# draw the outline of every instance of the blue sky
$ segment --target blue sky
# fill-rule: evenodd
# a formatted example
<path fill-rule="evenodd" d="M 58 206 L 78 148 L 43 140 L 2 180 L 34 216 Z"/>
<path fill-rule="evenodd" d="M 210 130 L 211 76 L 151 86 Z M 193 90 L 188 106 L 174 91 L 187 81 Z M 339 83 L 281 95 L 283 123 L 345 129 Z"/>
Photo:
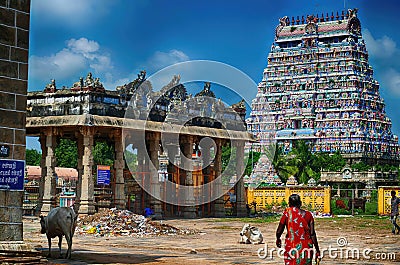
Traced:
<path fill-rule="evenodd" d="M 29 74 L 28 91 L 42 90 L 54 77 L 59 88 L 64 85 L 69 87 L 81 77 L 91 71 L 95 77 L 99 77 L 107 89 L 113 90 L 117 86 L 133 81 L 140 70 L 145 69 L 149 75 L 171 64 L 191 60 L 211 60 L 228 64 L 241 70 L 257 83 L 261 81 L 263 69 L 267 66 L 267 55 L 274 38 L 274 31 L 280 17 L 313 14 L 329 13 L 355 7 L 359 8 L 358 15 L 361 21 L 363 35 L 370 55 L 370 63 L 375 71 L 374 77 L 381 83 L 381 94 L 387 105 L 386 109 L 393 122 L 393 129 L 396 134 L 400 135 L 400 115 L 397 107 L 400 103 L 400 68 L 399 51 L 400 35 L 398 31 L 400 9 L 395 0 L 378 1 L 374 0 L 298 0 L 274 1 L 238 1 L 132 0 L 32 0 L 31 7 Z M 32 139 L 27 141 L 27 148 L 37 147 Z M 224 93 L 217 90 L 216 95 L 224 99 Z"/>

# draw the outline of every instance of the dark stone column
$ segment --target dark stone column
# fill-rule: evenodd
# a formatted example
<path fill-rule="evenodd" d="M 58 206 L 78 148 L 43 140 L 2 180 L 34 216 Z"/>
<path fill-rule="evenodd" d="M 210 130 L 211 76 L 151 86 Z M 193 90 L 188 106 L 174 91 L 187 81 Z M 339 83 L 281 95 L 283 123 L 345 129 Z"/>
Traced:
<path fill-rule="evenodd" d="M 42 134 L 41 132 L 39 140 L 41 148 L 42 153 L 41 162 L 40 160 L 41 173 L 41 177 L 39 181 L 39 189 L 38 202 L 36 210 L 37 213 L 40 213 L 43 203 L 44 185 L 45 181 L 44 181 L 46 174 L 46 158 L 47 154 L 46 141 L 46 136 L 43 132 Z"/>
<path fill-rule="evenodd" d="M 150 132 L 146 132 L 146 141 L 148 144 L 148 149 L 149 155 L 151 160 L 149 165 L 150 173 L 150 183 L 151 201 L 151 205 L 155 215 L 155 219 L 162 219 L 163 217 L 162 204 L 159 198 L 161 198 L 161 184 L 159 180 L 158 172 L 159 166 L 160 139 L 161 136 L 160 133 Z"/>
<path fill-rule="evenodd" d="M 75 136 L 76 136 L 77 141 L 77 145 L 78 159 L 77 164 L 78 178 L 76 190 L 76 196 L 74 205 L 74 209 L 76 213 L 78 213 L 80 205 L 81 191 L 82 187 L 83 167 L 83 154 L 84 150 L 83 143 L 83 135 L 79 132 L 77 132 Z"/>
<path fill-rule="evenodd" d="M 115 178 L 115 206 L 119 209 L 126 209 L 125 183 L 123 172 L 125 164 L 123 154 L 124 150 L 122 140 L 122 134 L 120 128 L 113 131 L 112 137 L 114 140 L 115 162 L 114 160 Z"/>
<path fill-rule="evenodd" d="M 42 206 L 40 212 L 46 215 L 55 206 L 56 202 L 55 203 L 56 195 L 56 175 L 55 170 L 56 162 L 55 151 L 57 140 L 57 134 L 55 128 L 49 127 L 44 132 L 46 139 L 46 152 L 45 167 L 41 169 L 44 170 L 44 179 L 41 179 L 42 182 L 44 182 L 43 187 L 43 193 Z"/>
<path fill-rule="evenodd" d="M 238 179 L 238 180 L 235 186 L 236 198 L 236 213 L 238 217 L 244 217 L 247 215 L 246 206 L 245 190 L 244 186 L 243 175 L 245 165 L 244 164 L 244 142 L 242 141 L 238 141 L 233 143 L 236 148 L 236 175 Z"/>
<path fill-rule="evenodd" d="M 193 136 L 189 135 L 185 136 L 181 137 L 181 148 L 182 152 L 181 159 L 183 167 L 185 174 L 185 184 L 187 187 L 187 191 L 185 195 L 185 205 L 194 205 L 195 202 L 193 186 L 193 163 L 192 159 L 193 147 Z M 196 218 L 196 210 L 195 206 L 185 206 L 183 210 L 183 214 L 184 218 Z"/>
<path fill-rule="evenodd" d="M 94 201 L 94 192 L 93 169 L 93 152 L 94 130 L 92 127 L 84 127 L 80 130 L 83 137 L 83 156 L 82 160 L 83 168 L 83 173 L 81 185 L 80 202 L 79 214 L 92 214 L 95 212 Z"/>
<path fill-rule="evenodd" d="M 220 139 L 215 139 L 216 147 L 216 153 L 214 161 L 214 167 L 215 181 L 214 190 L 213 192 L 214 196 L 218 196 L 214 203 L 214 216 L 217 217 L 225 217 L 225 213 L 223 197 L 222 184 L 222 179 L 221 175 L 222 171 L 222 140 Z"/>
<path fill-rule="evenodd" d="M 28 74 L 29 32 L 30 0 L 21 0 L 17 1 L 3 0 L 0 3 L 0 57 L 1 61 L 0 74 L 0 137 L 2 143 L 9 148 L 9 152 L 8 156 L 3 158 L 9 160 L 25 160 L 26 144 L 25 140 L 26 132 L 26 101 Z M 21 261 L 20 257 L 24 257 L 23 262 L 30 263 L 29 256 L 38 253 L 23 242 L 22 209 L 24 191 L 13 191 L 6 189 L 0 189 L 0 256 L 6 255 L 8 264 L 13 264 Z"/>

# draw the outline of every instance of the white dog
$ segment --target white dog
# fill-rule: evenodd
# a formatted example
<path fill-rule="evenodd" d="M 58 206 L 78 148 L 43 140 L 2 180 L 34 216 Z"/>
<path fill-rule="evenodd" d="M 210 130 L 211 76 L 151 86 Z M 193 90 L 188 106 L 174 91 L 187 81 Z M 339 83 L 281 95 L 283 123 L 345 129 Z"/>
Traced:
<path fill-rule="evenodd" d="M 239 243 L 250 244 L 259 244 L 263 242 L 263 237 L 261 231 L 257 228 L 253 226 L 250 226 L 250 224 L 245 224 L 243 227 L 241 232 L 240 233 L 241 238 L 240 239 Z"/>

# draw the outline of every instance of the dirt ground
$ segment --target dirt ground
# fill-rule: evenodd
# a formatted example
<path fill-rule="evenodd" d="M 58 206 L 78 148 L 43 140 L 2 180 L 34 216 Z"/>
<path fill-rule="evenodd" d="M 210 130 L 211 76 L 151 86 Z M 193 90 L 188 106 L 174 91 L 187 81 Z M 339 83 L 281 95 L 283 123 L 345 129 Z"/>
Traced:
<path fill-rule="evenodd" d="M 164 220 L 163 222 L 179 228 L 197 229 L 199 233 L 193 235 L 128 237 L 129 236 L 109 237 L 97 237 L 93 235 L 75 234 L 73 243 L 72 260 L 48 258 L 48 264 L 145 264 L 149 265 L 158 264 L 190 265 L 197 264 L 283 264 L 283 259 L 275 252 L 270 249 L 275 246 L 275 233 L 278 223 L 278 219 L 267 222 L 260 223 L 261 219 L 236 219 L 228 218 L 224 219 L 204 218 L 205 219 L 184 220 L 180 219 L 170 220 Z M 352 264 L 389 265 L 400 264 L 400 235 L 392 235 L 390 223 L 387 217 L 380 218 L 374 217 L 343 217 L 341 218 L 326 218 L 316 219 L 316 229 L 321 250 L 327 249 L 321 264 Z M 24 221 L 24 241 L 42 252 L 45 257 L 48 252 L 47 238 L 39 232 L 39 219 L 34 217 L 26 217 Z M 264 238 L 264 244 L 255 245 L 238 243 L 240 229 L 246 222 L 251 222 L 262 231 Z M 59 257 L 57 239 L 52 240 L 52 257 Z M 65 253 L 67 245 L 64 239 L 62 252 Z M 265 248 L 267 251 L 267 257 L 263 257 Z M 338 242 L 347 244 L 339 247 Z M 360 253 L 358 259 L 356 253 Z"/>

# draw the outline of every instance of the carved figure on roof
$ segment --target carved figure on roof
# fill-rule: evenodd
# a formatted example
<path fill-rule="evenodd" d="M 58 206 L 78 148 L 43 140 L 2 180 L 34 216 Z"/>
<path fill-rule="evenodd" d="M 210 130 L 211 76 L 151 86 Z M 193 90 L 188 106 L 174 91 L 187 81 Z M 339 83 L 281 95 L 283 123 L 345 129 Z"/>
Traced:
<path fill-rule="evenodd" d="M 202 97 L 211 97 L 215 98 L 216 97 L 213 91 L 210 90 L 210 86 L 211 86 L 210 82 L 205 82 L 203 90 L 195 95 L 195 97 L 201 96 Z"/>
<path fill-rule="evenodd" d="M 94 84 L 94 80 L 91 72 L 90 71 L 87 75 L 86 79 L 85 80 L 85 86 L 87 87 L 92 86 L 93 88 Z"/>
<path fill-rule="evenodd" d="M 349 9 L 348 12 L 349 16 L 349 20 L 347 25 L 347 29 L 349 32 L 357 35 L 361 35 L 361 25 L 360 21 L 357 17 L 357 13 L 358 9 L 356 8 L 352 9 Z"/>
<path fill-rule="evenodd" d="M 281 26 L 288 26 L 290 25 L 290 21 L 288 16 L 285 16 L 279 19 L 279 21 Z"/>
<path fill-rule="evenodd" d="M 318 27 L 316 23 L 315 22 L 315 17 L 312 15 L 308 16 L 307 17 L 307 25 L 305 26 L 305 30 L 306 34 L 316 34 L 318 30 Z"/>
<path fill-rule="evenodd" d="M 144 81 L 146 76 L 146 71 L 145 70 L 141 70 L 139 74 L 138 75 L 138 79 L 136 80 L 140 81 Z"/>
<path fill-rule="evenodd" d="M 174 75 L 170 82 L 161 89 L 161 92 L 164 93 L 165 93 L 172 88 L 173 88 L 179 84 L 180 82 L 180 75 Z"/>
<path fill-rule="evenodd" d="M 138 76 L 136 79 L 129 83 L 121 86 L 119 86 L 115 89 L 120 92 L 120 96 L 125 96 L 130 95 L 136 92 L 139 87 L 143 88 L 142 89 L 141 93 L 146 93 L 151 90 L 152 90 L 151 85 L 150 83 L 147 83 L 146 78 L 146 72 L 147 71 L 143 70 L 136 76 Z"/>
<path fill-rule="evenodd" d="M 57 88 L 56 90 L 56 86 L 55 79 L 52 79 L 50 84 L 47 84 L 44 90 L 44 92 L 48 93 L 52 93 L 56 92 Z"/>
<path fill-rule="evenodd" d="M 315 20 L 315 16 L 313 15 L 308 15 L 306 18 L 306 22 L 309 23 L 313 23 L 311 22 L 315 23 L 316 21 Z"/>
<path fill-rule="evenodd" d="M 290 25 L 290 21 L 288 17 L 286 16 L 285 16 L 279 19 L 279 25 L 276 27 L 275 32 L 275 40 L 277 40 L 279 34 L 285 26 L 289 26 Z"/>
<path fill-rule="evenodd" d="M 152 108 L 152 103 L 153 101 L 151 96 L 150 93 L 149 94 L 148 93 L 146 97 L 147 101 L 147 108 L 150 109 Z"/>
<path fill-rule="evenodd" d="M 237 103 L 236 103 L 231 106 L 234 110 L 239 109 L 246 109 L 245 102 L 243 98 L 242 100 L 241 100 Z"/>
<path fill-rule="evenodd" d="M 94 87 L 99 88 L 103 88 L 103 84 L 101 83 L 99 78 L 97 78 L 99 77 L 95 78 L 94 83 Z"/>
<path fill-rule="evenodd" d="M 74 83 L 73 84 L 73 88 L 81 87 L 81 89 L 84 85 L 84 82 L 83 77 L 80 77 L 79 81 L 78 81 Z"/>
<path fill-rule="evenodd" d="M 352 17 L 357 17 L 358 9 L 359 8 L 356 8 L 352 9 L 348 9 L 349 19 L 354 18 Z"/>

